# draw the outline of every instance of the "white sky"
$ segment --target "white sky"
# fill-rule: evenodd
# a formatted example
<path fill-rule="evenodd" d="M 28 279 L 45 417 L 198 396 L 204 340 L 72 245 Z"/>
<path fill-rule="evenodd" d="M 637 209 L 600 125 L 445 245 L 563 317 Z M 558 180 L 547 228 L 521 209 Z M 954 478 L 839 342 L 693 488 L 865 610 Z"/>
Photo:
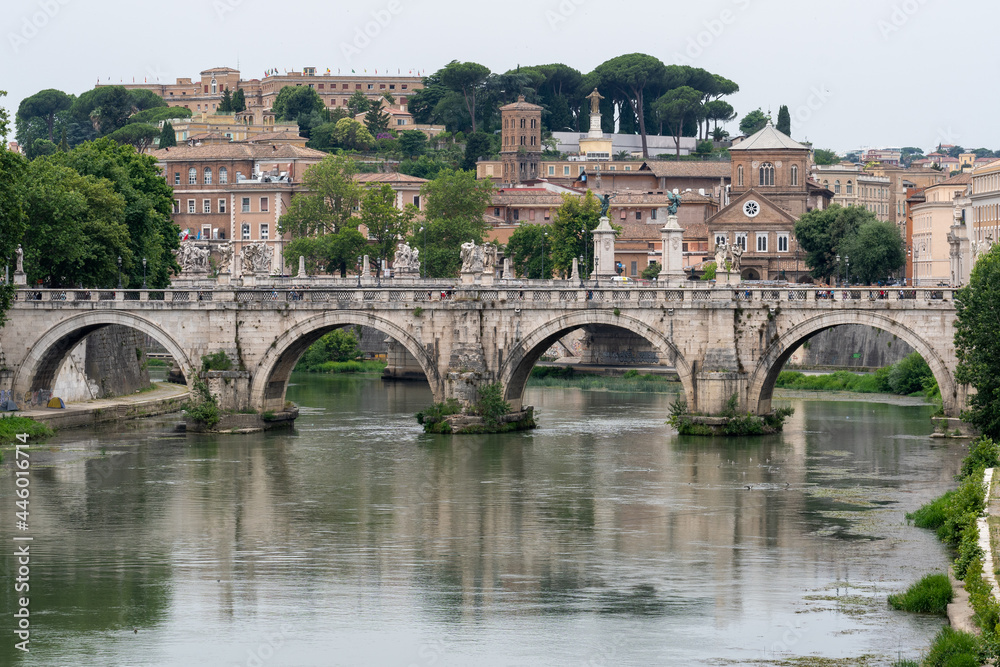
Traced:
<path fill-rule="evenodd" d="M 1000 149 L 1000 125 L 990 113 L 996 103 L 996 35 L 1000 6 L 988 0 L 841 0 L 820 3 L 807 0 L 708 0 L 696 3 L 673 0 L 505 0 L 499 3 L 470 0 L 375 0 L 284 2 L 257 0 L 174 0 L 165 4 L 130 0 L 5 0 L 0 26 L 0 88 L 9 91 L 4 104 L 14 114 L 21 99 L 47 87 L 81 94 L 97 81 L 196 78 L 204 68 L 239 65 L 244 78 L 260 77 L 267 68 L 369 69 L 433 72 L 452 59 L 477 61 L 499 72 L 521 65 L 563 62 L 585 73 L 608 58 L 636 51 L 653 55 L 668 63 L 691 64 L 730 78 L 742 88 L 730 100 L 741 116 L 759 106 L 776 118 L 778 106 L 787 103 L 793 114 L 793 137 L 842 152 L 858 147 L 915 145 L 929 150 L 939 142 Z M 376 36 L 354 43 L 366 26 Z"/>

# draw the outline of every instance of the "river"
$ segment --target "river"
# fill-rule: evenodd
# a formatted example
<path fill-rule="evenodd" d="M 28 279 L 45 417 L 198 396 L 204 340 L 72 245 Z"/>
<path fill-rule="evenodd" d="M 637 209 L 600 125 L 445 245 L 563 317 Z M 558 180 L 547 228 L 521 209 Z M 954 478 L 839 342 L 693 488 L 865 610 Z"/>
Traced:
<path fill-rule="evenodd" d="M 432 401 L 426 384 L 383 384 L 381 379 L 296 375 L 287 396 L 303 408 L 295 430 L 244 436 L 183 435 L 172 432 L 177 415 L 103 429 L 67 431 L 31 453 L 31 654 L 24 656 L 4 629 L 0 665 L 401 665 L 661 665 L 778 664 L 803 655 L 876 665 L 922 654 L 944 620 L 889 611 L 884 597 L 928 572 L 945 570 L 949 556 L 930 532 L 907 526 L 903 515 L 950 487 L 963 453 L 960 441 L 931 440 L 930 406 L 794 398 L 776 401 L 796 408 L 781 435 L 752 439 L 679 438 L 664 422 L 672 396 L 529 387 L 526 403 L 537 406 L 538 430 L 499 436 L 427 436 L 412 416 Z M 8 453 L 0 480 L 0 507 L 12 518 L 15 500 L 12 461 Z M 4 561 L 5 629 L 13 623 L 12 558 Z M 2 521 L 5 539 L 11 545 L 13 521 Z"/>

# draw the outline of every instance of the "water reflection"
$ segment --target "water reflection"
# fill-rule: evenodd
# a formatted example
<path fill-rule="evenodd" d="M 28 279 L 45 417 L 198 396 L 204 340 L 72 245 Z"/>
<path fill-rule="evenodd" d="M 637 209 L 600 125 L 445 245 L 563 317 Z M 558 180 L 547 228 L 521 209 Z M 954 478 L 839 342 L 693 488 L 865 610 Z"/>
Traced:
<path fill-rule="evenodd" d="M 886 590 L 946 564 L 946 555 L 931 535 L 903 524 L 902 515 L 949 486 L 962 452 L 928 439 L 930 409 L 859 402 L 792 401 L 796 410 L 782 435 L 753 439 L 680 438 L 664 423 L 671 396 L 531 389 L 542 427 L 535 432 L 481 437 L 423 435 L 412 414 L 432 401 L 427 385 L 296 375 L 288 397 L 304 407 L 296 431 L 240 437 L 170 436 L 171 419 L 150 420 L 141 429 L 67 433 L 34 462 L 32 519 L 39 553 L 32 602 L 40 639 L 31 659 L 47 664 L 124 664 L 251 664 L 248 652 L 269 651 L 268 665 L 381 664 L 519 664 L 642 663 L 703 664 L 807 655 L 918 654 L 941 622 L 895 614 L 884 608 Z M 0 503 L 12 504 L 12 474 L 0 480 Z M 24 658 L 4 645 L 4 665 Z M 780 641 L 792 623 L 794 644 Z"/>

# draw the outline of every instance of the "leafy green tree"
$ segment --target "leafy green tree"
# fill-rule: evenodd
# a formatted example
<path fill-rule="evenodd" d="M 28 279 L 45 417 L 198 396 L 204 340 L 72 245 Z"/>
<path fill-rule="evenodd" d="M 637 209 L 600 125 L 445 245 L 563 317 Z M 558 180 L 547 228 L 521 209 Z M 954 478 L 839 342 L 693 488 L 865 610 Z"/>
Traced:
<path fill-rule="evenodd" d="M 836 255 L 848 255 L 849 245 L 859 228 L 864 224 L 878 221 L 877 217 L 865 208 L 855 206 L 845 207 L 834 204 L 825 209 L 809 211 L 795 223 L 795 238 L 806 253 L 805 261 L 811 270 L 811 275 L 815 278 L 827 280 L 832 276 L 837 276 L 841 268 L 836 259 Z"/>
<path fill-rule="evenodd" d="M 431 180 L 436 177 L 440 171 L 447 168 L 454 169 L 461 166 L 453 161 L 440 158 L 436 153 L 433 157 L 428 155 L 422 155 L 415 160 L 405 160 L 401 162 L 398 168 L 399 172 L 405 174 Z"/>
<path fill-rule="evenodd" d="M 328 362 L 344 362 L 359 359 L 363 354 L 358 344 L 358 340 L 353 330 L 346 328 L 341 328 L 324 335 L 305 352 L 296 365 L 296 370 L 311 371 Z"/>
<path fill-rule="evenodd" d="M 887 281 L 890 275 L 900 269 L 905 262 L 904 244 L 897 227 L 893 222 L 875 220 L 862 223 L 854 234 L 841 245 L 841 254 L 850 257 L 850 273 L 852 280 L 856 278 L 865 284 L 873 284 L 879 281 Z"/>
<path fill-rule="evenodd" d="M 427 150 L 427 138 L 425 134 L 418 130 L 405 130 L 399 134 L 399 148 L 403 155 L 410 159 L 418 157 L 424 154 Z"/>
<path fill-rule="evenodd" d="M 648 265 L 645 269 L 643 269 L 640 275 L 643 280 L 653 280 L 657 278 L 662 268 L 660 264 L 654 261 Z"/>
<path fill-rule="evenodd" d="M 0 181 L 0 262 L 7 266 L 14 266 L 14 256 L 17 246 L 22 240 L 27 224 L 23 201 L 27 162 L 23 157 L 7 149 L 6 140 L 9 129 L 9 118 L 5 108 L 0 107 L 0 171 L 4 176 Z M 9 308 L 14 294 L 13 284 L 0 285 L 0 327 L 4 324 L 6 312 Z M 0 91 L 0 98 L 7 96 L 5 91 Z"/>
<path fill-rule="evenodd" d="M 747 113 L 740 122 L 739 128 L 741 133 L 748 136 L 753 134 L 764 128 L 767 124 L 768 118 L 760 108 Z"/>
<path fill-rule="evenodd" d="M 176 135 L 171 123 L 167 122 L 164 125 L 159 137 L 158 148 L 167 148 L 176 146 Z"/>
<path fill-rule="evenodd" d="M 591 232 L 599 225 L 601 203 L 591 190 L 587 190 L 583 197 L 564 195 L 562 203 L 556 213 L 550 231 L 551 262 L 553 271 L 557 274 L 570 275 L 573 259 L 581 256 L 585 257 L 584 266 L 579 267 L 581 275 L 587 278 L 590 274 L 593 263 L 593 236 Z"/>
<path fill-rule="evenodd" d="M 334 128 L 332 137 L 336 144 L 345 149 L 363 151 L 372 147 L 375 142 L 375 138 L 362 123 L 352 118 L 343 118 L 337 122 Z"/>
<path fill-rule="evenodd" d="M 69 147 L 67 139 L 67 133 L 64 127 L 61 132 L 61 137 L 59 147 L 59 151 L 64 152 L 69 152 Z"/>
<path fill-rule="evenodd" d="M 367 241 L 357 229 L 345 226 L 335 233 L 327 233 L 316 236 L 295 238 L 285 245 L 283 256 L 288 265 L 296 265 L 299 257 L 304 256 L 309 273 L 314 273 L 319 270 L 331 275 L 339 272 L 342 276 L 346 276 L 347 268 L 355 266 L 357 257 L 363 255 L 367 247 Z"/>
<path fill-rule="evenodd" d="M 352 118 L 358 115 L 366 113 L 370 110 L 372 104 L 364 93 L 357 89 L 348 100 L 347 105 L 349 111 Z"/>
<path fill-rule="evenodd" d="M 109 182 L 92 176 L 84 176 L 69 167 L 54 163 L 51 158 L 42 157 L 30 162 L 25 189 L 25 208 L 31 223 L 24 235 L 25 268 L 32 283 L 40 281 L 51 287 L 70 287 L 79 284 L 96 287 L 110 287 L 117 284 L 118 256 L 122 257 L 125 272 L 132 266 L 133 256 L 128 247 L 129 235 L 125 220 L 125 200 L 115 192 Z"/>
<path fill-rule="evenodd" d="M 495 149 L 492 136 L 484 132 L 475 132 L 467 137 L 465 151 L 465 156 L 462 164 L 462 168 L 468 170 L 475 170 L 478 159 L 483 158 L 488 158 L 495 153 Z"/>
<path fill-rule="evenodd" d="M 45 138 L 40 138 L 33 141 L 30 149 L 27 153 L 30 159 L 34 159 L 37 157 L 52 155 L 59 152 L 59 146 Z"/>
<path fill-rule="evenodd" d="M 279 121 L 295 121 L 302 115 L 307 115 L 313 112 L 322 112 L 325 108 L 322 99 L 314 89 L 304 86 L 284 86 L 279 92 L 275 99 L 272 109 Z"/>
<path fill-rule="evenodd" d="M 840 158 L 835 151 L 826 149 L 816 149 L 814 152 L 814 162 L 818 165 L 834 165 L 840 163 Z"/>
<path fill-rule="evenodd" d="M 409 241 L 412 246 L 421 248 L 421 260 L 428 276 L 438 278 L 457 276 L 461 266 L 460 251 L 462 243 L 472 241 L 481 244 L 489 227 L 483 217 L 486 208 L 491 202 L 494 188 L 490 180 L 477 181 L 473 172 L 445 168 L 440 171 L 435 178 L 422 186 L 421 194 L 425 202 L 424 233 L 410 235 Z"/>
<path fill-rule="evenodd" d="M 361 223 L 367 228 L 369 239 L 374 240 L 373 249 L 376 256 L 391 261 L 394 256 L 397 244 L 409 230 L 416 211 L 412 205 L 401 211 L 396 205 L 396 192 L 388 183 L 367 188 L 361 202 Z"/>
<path fill-rule="evenodd" d="M 776 127 L 777 130 L 791 137 L 791 122 L 789 110 L 787 105 L 782 105 L 779 109 Z"/>
<path fill-rule="evenodd" d="M 74 169 L 81 174 L 106 179 L 125 202 L 125 222 L 128 232 L 129 255 L 136 258 L 136 262 L 125 262 L 123 268 L 131 285 L 141 285 L 143 274 L 141 258 L 147 258 L 147 282 L 150 287 L 161 288 L 168 286 L 172 275 L 181 270 L 171 251 L 179 247 L 178 228 L 172 221 L 173 192 L 156 165 L 156 159 L 149 155 L 139 155 L 131 146 L 118 144 L 107 138 L 79 145 L 68 153 L 60 153 L 51 159 Z"/>
<path fill-rule="evenodd" d="M 238 89 L 232 94 L 231 109 L 233 113 L 238 113 L 246 110 L 246 106 L 245 93 L 243 89 Z"/>
<path fill-rule="evenodd" d="M 997 324 L 1000 319 L 1000 245 L 994 245 L 988 253 L 979 256 L 972 270 L 969 284 L 954 294 L 957 314 L 955 325 L 955 348 L 958 361 L 955 377 L 957 382 L 971 385 L 977 392 L 968 398 L 968 407 L 961 417 L 980 430 L 984 436 L 994 439 L 1000 438 L 1000 338 L 997 334 Z"/>
<path fill-rule="evenodd" d="M 702 274 L 700 278 L 703 281 L 710 281 L 715 279 L 717 270 L 717 264 L 713 261 L 705 263 L 702 267 Z"/>
<path fill-rule="evenodd" d="M 216 113 L 221 114 L 227 114 L 232 113 L 232 95 L 228 87 L 226 87 L 223 92 L 222 98 L 216 109 Z"/>
<path fill-rule="evenodd" d="M 372 137 L 376 137 L 380 134 L 388 133 L 389 130 L 390 118 L 389 114 L 385 112 L 379 104 L 373 104 L 365 116 L 364 124 Z"/>
<path fill-rule="evenodd" d="M 543 278 L 543 268 L 550 278 L 552 268 L 551 261 L 548 257 L 549 244 L 546 235 L 549 229 L 549 225 L 539 225 L 527 224 L 521 226 L 512 233 L 506 247 L 506 256 L 510 258 L 512 268 L 516 276 L 530 278 Z"/>
<path fill-rule="evenodd" d="M 308 237 L 320 234 L 333 234 L 344 228 L 357 229 L 358 221 L 354 216 L 355 208 L 360 205 L 363 189 L 354 179 L 358 167 L 352 159 L 331 155 L 307 170 L 302 180 L 308 192 L 296 195 L 291 201 L 287 212 L 279 219 L 280 234 L 290 233 L 294 237 Z"/>
<path fill-rule="evenodd" d="M 667 73 L 664 64 L 655 57 L 639 53 L 633 53 L 612 58 L 595 68 L 594 72 L 599 82 L 599 86 L 611 92 L 629 104 L 637 119 L 639 132 L 641 138 L 643 157 L 648 158 L 646 119 L 646 94 L 652 93 L 651 98 L 658 97 L 662 94 Z"/>
<path fill-rule="evenodd" d="M 144 89 L 131 89 L 127 91 L 129 106 L 130 106 L 129 115 L 146 110 L 156 108 L 166 108 L 167 104 L 165 100 L 151 91 Z"/>
<path fill-rule="evenodd" d="M 40 118 L 44 120 L 48 131 L 48 140 L 54 143 L 54 128 L 56 116 L 59 112 L 69 110 L 73 102 L 73 98 L 65 93 L 55 89 L 46 89 L 22 100 L 17 112 L 17 117 L 30 118 Z"/>
<path fill-rule="evenodd" d="M 123 86 L 107 86 L 93 89 L 85 92 L 75 99 L 70 111 L 75 120 L 85 124 L 89 123 L 92 127 L 97 136 L 105 136 L 125 125 L 132 113 L 139 110 L 134 110 L 128 91 Z"/>
<path fill-rule="evenodd" d="M 452 61 L 439 71 L 440 82 L 446 88 L 462 96 L 466 109 L 471 120 L 471 132 L 477 132 L 477 98 L 482 90 L 490 74 L 489 68 L 476 63 Z"/>
<path fill-rule="evenodd" d="M 706 121 L 714 121 L 716 130 L 721 122 L 728 122 L 735 119 L 736 113 L 732 105 L 723 100 L 713 100 L 704 104 Z"/>
<path fill-rule="evenodd" d="M 667 92 L 653 103 L 653 108 L 661 119 L 667 124 L 675 140 L 676 155 L 680 157 L 680 141 L 685 122 L 698 112 L 702 105 L 700 92 L 689 86 L 681 86 Z"/>
<path fill-rule="evenodd" d="M 151 125 L 144 123 L 132 123 L 124 126 L 112 133 L 108 135 L 108 138 L 121 144 L 130 145 L 135 148 L 137 152 L 144 153 L 152 144 L 155 139 L 161 135 L 161 131 Z"/>

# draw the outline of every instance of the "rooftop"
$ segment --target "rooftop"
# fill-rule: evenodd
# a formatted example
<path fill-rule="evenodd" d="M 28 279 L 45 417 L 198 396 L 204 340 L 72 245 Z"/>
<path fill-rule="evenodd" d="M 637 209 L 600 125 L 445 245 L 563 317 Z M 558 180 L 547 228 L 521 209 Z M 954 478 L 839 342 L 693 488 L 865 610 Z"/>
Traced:
<path fill-rule="evenodd" d="M 790 149 L 799 150 L 808 150 L 807 147 L 793 140 L 787 135 L 779 131 L 769 122 L 766 126 L 756 133 L 752 135 L 738 144 L 730 147 L 729 151 L 760 150 Z"/>
<path fill-rule="evenodd" d="M 163 161 L 230 159 L 239 160 L 280 159 L 312 159 L 319 161 L 326 157 L 326 153 L 316 150 L 290 144 L 271 144 L 227 143 L 225 144 L 205 144 L 198 146 L 179 145 L 174 147 L 154 150 L 150 153 L 158 160 Z"/>

